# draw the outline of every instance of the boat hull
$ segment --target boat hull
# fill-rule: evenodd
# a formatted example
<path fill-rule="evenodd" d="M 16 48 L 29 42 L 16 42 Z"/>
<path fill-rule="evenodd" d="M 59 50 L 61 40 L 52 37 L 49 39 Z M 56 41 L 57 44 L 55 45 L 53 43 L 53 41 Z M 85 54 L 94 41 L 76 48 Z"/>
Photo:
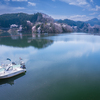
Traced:
<path fill-rule="evenodd" d="M 0 76 L 0 79 L 5 79 L 13 77 L 22 73 L 25 73 L 26 71 L 26 69 L 20 69 L 22 70 L 11 72 L 13 73 L 7 73 Z"/>

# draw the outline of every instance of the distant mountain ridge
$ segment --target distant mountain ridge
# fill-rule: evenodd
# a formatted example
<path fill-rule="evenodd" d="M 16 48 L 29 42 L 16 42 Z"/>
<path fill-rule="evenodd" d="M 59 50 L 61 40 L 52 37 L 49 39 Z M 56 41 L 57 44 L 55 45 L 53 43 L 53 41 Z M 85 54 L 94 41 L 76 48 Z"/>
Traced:
<path fill-rule="evenodd" d="M 86 21 L 75 21 L 67 19 L 61 20 L 62 19 L 58 20 L 57 21 L 57 22 L 62 23 L 68 24 L 68 25 L 72 26 L 76 26 L 80 27 L 84 24 L 90 24 L 92 26 L 96 25 L 100 25 L 100 20 L 96 18 L 93 18 L 93 19 Z"/>
<path fill-rule="evenodd" d="M 64 23 L 67 24 L 71 26 L 79 26 L 77 27 L 82 28 L 85 23 L 86 22 L 79 21 L 75 21 L 67 19 L 61 20 L 61 19 L 56 22 L 60 23 Z"/>
<path fill-rule="evenodd" d="M 50 33 L 57 33 L 70 32 L 74 31 L 75 32 L 100 32 L 100 20 L 96 18 L 86 21 L 82 22 L 84 21 L 75 21 L 67 19 L 61 20 L 62 19 L 58 20 L 55 20 L 50 16 L 43 13 L 25 14 L 27 13 L 13 13 L 11 14 L 6 14 L 0 15 L 0 26 L 1 30 L 3 28 L 10 28 L 10 25 L 15 24 L 19 26 L 20 25 L 22 25 L 23 29 L 24 30 L 28 30 L 38 33 L 36 32 L 40 32 L 45 33 L 45 32 Z"/>
<path fill-rule="evenodd" d="M 50 22 L 54 22 L 54 19 L 51 17 L 43 13 L 28 14 L 24 13 L 13 13 L 11 14 L 6 14 L 0 15 L 0 27 L 9 28 L 11 24 L 24 25 L 25 25 L 27 20 L 31 21 L 32 23 L 41 22 L 45 22 L 43 23 Z M 96 18 L 93 18 L 93 19 L 86 21 L 75 21 L 67 19 L 61 20 L 62 19 L 58 20 L 55 19 L 55 21 L 59 23 L 63 23 L 67 24 L 71 26 L 78 26 L 80 28 L 85 24 L 90 24 L 92 26 L 96 25 L 100 25 L 100 20 Z"/>
<path fill-rule="evenodd" d="M 96 25 L 100 25 L 100 20 L 96 18 L 94 18 L 92 19 L 84 22 L 87 23 L 88 23 L 92 26 Z"/>

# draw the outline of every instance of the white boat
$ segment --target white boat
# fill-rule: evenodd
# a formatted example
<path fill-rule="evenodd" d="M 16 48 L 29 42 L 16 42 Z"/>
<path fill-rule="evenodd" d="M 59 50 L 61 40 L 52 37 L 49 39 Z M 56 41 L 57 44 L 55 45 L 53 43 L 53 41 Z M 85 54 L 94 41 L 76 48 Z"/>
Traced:
<path fill-rule="evenodd" d="M 15 64 L 13 61 L 12 64 L 9 64 L 5 66 L 6 65 L 1 66 L 0 69 L 0 79 L 4 79 L 16 76 L 17 75 L 23 73 L 27 72 L 26 71 L 25 63 L 21 61 L 20 64 Z"/>

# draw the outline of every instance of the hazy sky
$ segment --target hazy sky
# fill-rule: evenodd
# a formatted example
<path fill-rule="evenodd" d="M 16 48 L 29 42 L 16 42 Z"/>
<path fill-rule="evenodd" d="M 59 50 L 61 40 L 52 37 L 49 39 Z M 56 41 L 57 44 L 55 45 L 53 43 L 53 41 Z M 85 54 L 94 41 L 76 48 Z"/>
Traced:
<path fill-rule="evenodd" d="M 41 12 L 46 14 L 56 19 L 64 19 L 66 18 L 74 20 L 79 20 L 83 21 L 94 18 L 95 17 L 100 19 L 100 0 L 0 0 L 0 14 L 9 13 L 23 12 L 26 13 L 33 14 L 37 12 Z"/>

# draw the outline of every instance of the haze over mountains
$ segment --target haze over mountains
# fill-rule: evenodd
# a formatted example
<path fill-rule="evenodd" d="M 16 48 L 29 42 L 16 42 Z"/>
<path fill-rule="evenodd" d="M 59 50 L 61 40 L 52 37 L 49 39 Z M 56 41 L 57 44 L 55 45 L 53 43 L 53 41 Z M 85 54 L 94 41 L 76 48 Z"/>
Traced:
<path fill-rule="evenodd" d="M 96 18 L 93 18 L 93 19 L 86 21 L 75 21 L 67 19 L 61 20 L 62 19 L 56 21 L 60 23 L 65 23 L 71 26 L 75 26 L 80 25 L 84 23 L 87 23 L 91 25 L 92 26 L 96 25 L 100 25 L 100 20 Z"/>
<path fill-rule="evenodd" d="M 100 20 L 96 18 L 94 18 L 85 22 L 88 23 L 92 26 L 96 25 L 100 25 Z"/>

